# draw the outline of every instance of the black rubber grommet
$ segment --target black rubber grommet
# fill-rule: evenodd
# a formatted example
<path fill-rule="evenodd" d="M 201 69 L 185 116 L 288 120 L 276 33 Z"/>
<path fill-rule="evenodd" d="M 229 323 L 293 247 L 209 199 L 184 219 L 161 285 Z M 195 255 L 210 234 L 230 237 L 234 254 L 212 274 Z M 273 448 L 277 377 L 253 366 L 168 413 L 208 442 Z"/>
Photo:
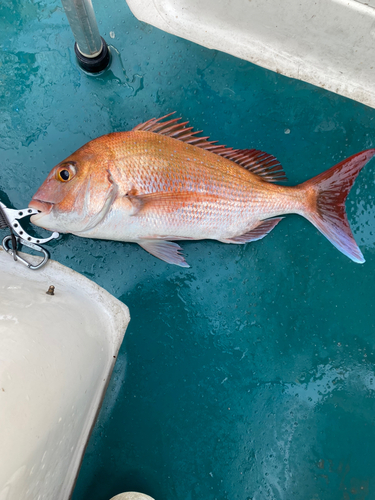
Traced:
<path fill-rule="evenodd" d="M 78 48 L 77 43 L 75 43 L 74 48 L 78 63 L 83 70 L 89 73 L 98 73 L 106 69 L 110 62 L 110 53 L 107 44 L 103 38 L 101 38 L 102 42 L 102 49 L 99 55 L 93 58 L 86 57 L 80 52 Z"/>

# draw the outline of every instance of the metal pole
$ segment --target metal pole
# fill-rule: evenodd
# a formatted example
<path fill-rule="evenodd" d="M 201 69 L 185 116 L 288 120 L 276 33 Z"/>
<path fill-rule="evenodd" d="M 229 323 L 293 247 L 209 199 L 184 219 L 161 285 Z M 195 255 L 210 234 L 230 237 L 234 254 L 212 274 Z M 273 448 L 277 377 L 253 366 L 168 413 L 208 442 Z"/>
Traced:
<path fill-rule="evenodd" d="M 107 44 L 100 36 L 91 0 L 61 0 L 76 42 L 75 45 L 75 51 L 79 65 L 85 70 L 89 72 L 96 73 L 104 70 L 108 65 L 110 61 L 110 56 Z"/>

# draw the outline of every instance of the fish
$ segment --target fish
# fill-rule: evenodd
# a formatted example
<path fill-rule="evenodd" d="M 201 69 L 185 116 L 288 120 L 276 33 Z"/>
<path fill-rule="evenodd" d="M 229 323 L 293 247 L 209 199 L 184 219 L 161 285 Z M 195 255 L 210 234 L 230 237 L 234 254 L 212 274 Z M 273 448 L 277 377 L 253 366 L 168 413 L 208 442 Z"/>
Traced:
<path fill-rule="evenodd" d="M 288 214 L 294 213 L 305 217 L 340 251 L 356 263 L 364 263 L 364 258 L 354 239 L 345 210 L 345 200 L 358 174 L 375 154 L 375 148 L 361 151 L 314 177 L 296 186 L 279 184 L 287 178 L 279 161 L 272 155 L 256 149 L 235 149 L 221 145 L 196 131 L 180 118 L 171 118 L 171 113 L 160 118 L 153 118 L 136 126 L 130 131 L 110 133 L 90 141 L 53 168 L 28 205 L 40 212 L 30 218 L 32 223 L 47 230 L 68 233 L 87 238 L 133 242 L 163 261 L 183 267 L 189 267 L 182 253 L 182 247 L 175 241 L 213 239 L 224 243 L 244 244 L 262 239 Z"/>

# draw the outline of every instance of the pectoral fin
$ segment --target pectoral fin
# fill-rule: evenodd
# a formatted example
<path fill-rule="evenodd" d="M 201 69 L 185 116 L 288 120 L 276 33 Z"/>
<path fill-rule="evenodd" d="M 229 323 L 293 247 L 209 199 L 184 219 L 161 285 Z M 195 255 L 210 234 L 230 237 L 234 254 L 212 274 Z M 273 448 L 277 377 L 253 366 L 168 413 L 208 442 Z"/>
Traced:
<path fill-rule="evenodd" d="M 190 267 L 186 262 L 184 258 L 179 252 L 183 250 L 178 244 L 171 242 L 163 240 L 141 240 L 136 242 L 148 252 L 158 258 L 168 263 L 178 265 L 178 266 L 187 268 Z"/>
<path fill-rule="evenodd" d="M 124 197 L 130 201 L 133 207 L 132 216 L 137 216 L 154 210 L 160 214 L 170 213 L 184 207 L 195 203 L 210 202 L 215 202 L 216 198 L 212 195 L 204 193 L 180 192 L 169 192 L 165 193 L 161 192 L 136 195 L 129 194 Z"/>

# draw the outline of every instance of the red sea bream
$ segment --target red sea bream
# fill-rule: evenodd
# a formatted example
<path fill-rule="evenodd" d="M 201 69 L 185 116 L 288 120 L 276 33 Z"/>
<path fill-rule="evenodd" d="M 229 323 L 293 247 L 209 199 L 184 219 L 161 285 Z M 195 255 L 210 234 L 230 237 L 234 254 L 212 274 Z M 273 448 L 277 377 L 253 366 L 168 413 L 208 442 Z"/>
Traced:
<path fill-rule="evenodd" d="M 150 253 L 166 262 L 188 267 L 175 240 L 191 240 L 214 239 L 226 243 L 242 244 L 262 239 L 278 224 L 285 214 L 296 213 L 308 219 L 343 253 L 355 262 L 362 263 L 364 259 L 352 235 L 345 212 L 345 200 L 356 177 L 362 168 L 375 154 L 375 149 L 369 149 L 356 154 L 317 176 L 297 186 L 291 187 L 274 184 L 286 178 L 280 163 L 272 155 L 253 149 L 234 149 L 218 145 L 195 132 L 177 119 L 162 119 L 149 120 L 128 132 L 111 133 L 91 141 L 54 167 L 31 201 L 30 206 L 41 212 L 30 219 L 33 223 L 48 230 L 74 234 L 82 237 L 131 242 L 137 243 Z"/>

